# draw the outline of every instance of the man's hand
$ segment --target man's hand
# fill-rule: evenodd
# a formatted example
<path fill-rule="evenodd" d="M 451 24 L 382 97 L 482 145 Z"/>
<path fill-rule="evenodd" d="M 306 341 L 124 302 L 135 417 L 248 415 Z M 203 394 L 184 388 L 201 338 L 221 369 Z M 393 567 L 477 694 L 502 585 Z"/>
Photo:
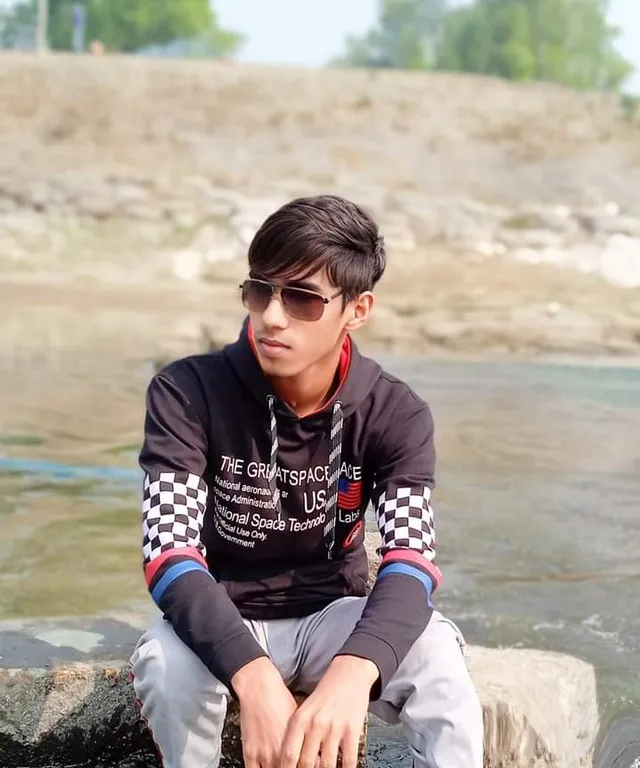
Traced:
<path fill-rule="evenodd" d="M 261 657 L 243 666 L 232 678 L 231 683 L 239 700 L 240 714 L 240 725 L 244 760 L 246 768 L 277 768 L 280 758 L 282 741 L 290 718 L 297 708 L 297 704 L 293 696 L 286 686 L 279 672 L 269 658 Z"/>
<path fill-rule="evenodd" d="M 374 663 L 368 660 L 350 656 L 339 656 L 334 659 L 313 692 L 300 706 L 290 720 L 282 746 L 282 754 L 279 768 L 336 768 L 339 750 L 342 752 L 342 768 L 356 768 L 359 742 L 369 705 L 371 688 L 380 673 Z"/>

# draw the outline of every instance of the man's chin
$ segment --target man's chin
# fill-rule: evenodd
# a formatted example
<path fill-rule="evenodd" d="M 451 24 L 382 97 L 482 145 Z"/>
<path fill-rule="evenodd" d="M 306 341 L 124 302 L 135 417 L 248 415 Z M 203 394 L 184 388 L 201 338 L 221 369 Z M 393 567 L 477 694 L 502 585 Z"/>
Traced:
<path fill-rule="evenodd" d="M 266 376 L 282 378 L 294 376 L 300 373 L 301 367 L 298 362 L 290 359 L 279 359 L 267 358 L 259 354 L 257 356 L 259 364 L 263 372 Z"/>

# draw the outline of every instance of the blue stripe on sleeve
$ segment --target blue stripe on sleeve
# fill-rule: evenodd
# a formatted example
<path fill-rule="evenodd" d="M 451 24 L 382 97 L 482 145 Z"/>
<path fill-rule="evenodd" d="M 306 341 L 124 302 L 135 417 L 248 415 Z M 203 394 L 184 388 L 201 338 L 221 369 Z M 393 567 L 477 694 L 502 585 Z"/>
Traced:
<path fill-rule="evenodd" d="M 382 568 L 377 577 L 377 580 L 381 579 L 390 574 L 402 574 L 410 576 L 420 581 L 424 586 L 427 593 L 427 602 L 429 607 L 433 607 L 431 600 L 431 596 L 433 588 L 433 582 L 431 578 L 421 570 L 409 564 L 403 563 L 392 563 Z"/>
<path fill-rule="evenodd" d="M 163 595 L 167 588 L 180 576 L 190 571 L 201 570 L 210 576 L 209 572 L 202 564 L 192 560 L 187 560 L 175 564 L 166 571 L 154 588 L 151 594 L 154 601 L 158 606 Z"/>

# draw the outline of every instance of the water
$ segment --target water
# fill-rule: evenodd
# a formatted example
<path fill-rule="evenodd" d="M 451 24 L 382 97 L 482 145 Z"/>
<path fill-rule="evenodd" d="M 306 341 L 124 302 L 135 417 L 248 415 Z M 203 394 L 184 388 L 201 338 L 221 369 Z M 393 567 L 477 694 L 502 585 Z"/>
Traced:
<path fill-rule="evenodd" d="M 445 576 L 438 607 L 455 618 L 472 643 L 544 648 L 573 653 L 596 665 L 603 714 L 640 702 L 640 562 L 640 370 L 632 368 L 496 362 L 461 362 L 380 358 L 395 373 L 405 378 L 431 403 L 436 422 L 439 468 L 435 499 L 441 563 Z M 131 606 L 146 598 L 140 567 L 139 475 L 135 457 L 142 430 L 143 394 L 151 369 L 141 356 L 115 347 L 92 354 L 60 353 L 27 366 L 5 366 L 0 386 L 0 617 L 71 615 Z"/>

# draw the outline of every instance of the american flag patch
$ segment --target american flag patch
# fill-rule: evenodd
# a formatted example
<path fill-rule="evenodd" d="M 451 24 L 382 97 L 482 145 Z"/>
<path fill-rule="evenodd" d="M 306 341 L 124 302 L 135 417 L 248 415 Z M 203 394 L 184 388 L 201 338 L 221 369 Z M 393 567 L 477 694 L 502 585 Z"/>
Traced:
<path fill-rule="evenodd" d="M 360 507 L 362 500 L 362 481 L 354 481 L 347 478 L 340 478 L 339 482 L 337 503 L 340 508 L 344 510 L 355 510 Z"/>

